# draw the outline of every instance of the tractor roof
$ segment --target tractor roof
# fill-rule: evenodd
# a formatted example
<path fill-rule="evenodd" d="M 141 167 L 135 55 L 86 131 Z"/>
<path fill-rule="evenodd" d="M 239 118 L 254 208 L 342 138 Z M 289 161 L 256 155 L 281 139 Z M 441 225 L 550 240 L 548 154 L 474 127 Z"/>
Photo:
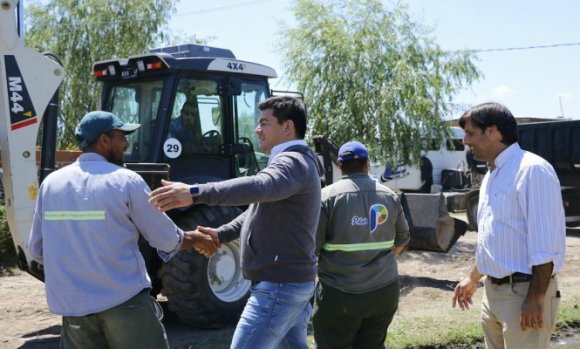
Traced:
<path fill-rule="evenodd" d="M 168 70 L 181 70 L 211 72 L 227 72 L 236 74 L 260 76 L 276 79 L 277 75 L 273 68 L 264 65 L 238 60 L 230 50 L 192 44 L 153 49 L 151 53 L 131 57 L 123 59 L 119 58 L 96 62 L 93 66 L 94 75 L 98 80 L 119 79 L 131 79 L 139 75 Z"/>

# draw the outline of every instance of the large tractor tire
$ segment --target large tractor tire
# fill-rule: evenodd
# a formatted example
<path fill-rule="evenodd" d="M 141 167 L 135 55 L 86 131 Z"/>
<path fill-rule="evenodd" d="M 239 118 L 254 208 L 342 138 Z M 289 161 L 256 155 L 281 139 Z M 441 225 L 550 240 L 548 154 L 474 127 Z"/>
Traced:
<path fill-rule="evenodd" d="M 478 193 L 474 193 L 474 194 L 469 196 L 466 200 L 466 209 L 467 219 L 469 224 L 470 230 L 478 232 L 477 216 L 479 197 Z"/>
<path fill-rule="evenodd" d="M 229 243 L 223 243 L 221 248 L 209 259 L 198 253 L 193 248 L 180 252 L 161 268 L 160 272 L 163 288 L 162 293 L 167 297 L 169 310 L 177 314 L 181 321 L 191 326 L 199 328 L 218 328 L 237 321 L 244 307 L 249 294 L 251 283 L 243 278 L 240 266 L 240 258 L 239 239 Z M 198 226 L 217 227 L 230 221 L 241 213 L 240 209 L 232 207 L 216 207 L 198 206 L 195 211 L 175 222 L 179 227 L 185 230 L 193 230 Z"/>

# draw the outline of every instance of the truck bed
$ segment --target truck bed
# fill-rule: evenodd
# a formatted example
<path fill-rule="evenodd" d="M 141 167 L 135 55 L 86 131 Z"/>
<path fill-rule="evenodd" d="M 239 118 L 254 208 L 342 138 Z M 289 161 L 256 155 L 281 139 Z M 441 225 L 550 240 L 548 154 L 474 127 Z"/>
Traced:
<path fill-rule="evenodd" d="M 562 186 L 580 187 L 580 120 L 569 120 L 565 121 L 555 121 L 524 124 L 518 125 L 519 135 L 518 141 L 521 147 L 538 155 L 547 160 L 554 168 L 559 177 Z"/>

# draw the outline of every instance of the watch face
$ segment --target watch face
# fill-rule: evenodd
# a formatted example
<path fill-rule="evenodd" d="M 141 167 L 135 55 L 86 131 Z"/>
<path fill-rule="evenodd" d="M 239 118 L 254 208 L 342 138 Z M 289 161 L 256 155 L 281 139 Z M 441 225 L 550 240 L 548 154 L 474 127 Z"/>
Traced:
<path fill-rule="evenodd" d="M 190 194 L 193 196 L 195 196 L 199 195 L 199 187 L 195 186 L 191 186 L 189 190 Z"/>

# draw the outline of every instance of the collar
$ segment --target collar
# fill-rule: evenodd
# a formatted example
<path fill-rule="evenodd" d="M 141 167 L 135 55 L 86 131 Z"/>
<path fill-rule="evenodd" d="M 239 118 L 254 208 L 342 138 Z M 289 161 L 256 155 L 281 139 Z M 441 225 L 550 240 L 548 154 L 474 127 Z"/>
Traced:
<path fill-rule="evenodd" d="M 511 158 L 522 151 L 518 143 L 513 143 L 513 144 L 509 146 L 505 149 L 498 155 L 494 161 L 495 163 L 496 169 L 501 168 L 504 164 L 508 162 L 510 158 Z"/>
<path fill-rule="evenodd" d="M 93 152 L 84 152 L 80 154 L 77 160 L 78 161 L 107 161 L 107 159 L 101 155 L 97 153 Z"/>
<path fill-rule="evenodd" d="M 270 164 L 272 160 L 282 152 L 292 146 L 299 145 L 308 146 L 305 140 L 301 139 L 297 139 L 299 140 L 293 140 L 282 143 L 277 145 L 272 148 L 271 154 L 268 161 L 268 165 Z"/>
<path fill-rule="evenodd" d="M 357 172 L 359 173 L 353 173 L 346 175 L 341 176 L 339 179 L 340 180 L 345 179 L 362 178 L 366 177 L 370 178 L 370 176 L 362 172 Z"/>

